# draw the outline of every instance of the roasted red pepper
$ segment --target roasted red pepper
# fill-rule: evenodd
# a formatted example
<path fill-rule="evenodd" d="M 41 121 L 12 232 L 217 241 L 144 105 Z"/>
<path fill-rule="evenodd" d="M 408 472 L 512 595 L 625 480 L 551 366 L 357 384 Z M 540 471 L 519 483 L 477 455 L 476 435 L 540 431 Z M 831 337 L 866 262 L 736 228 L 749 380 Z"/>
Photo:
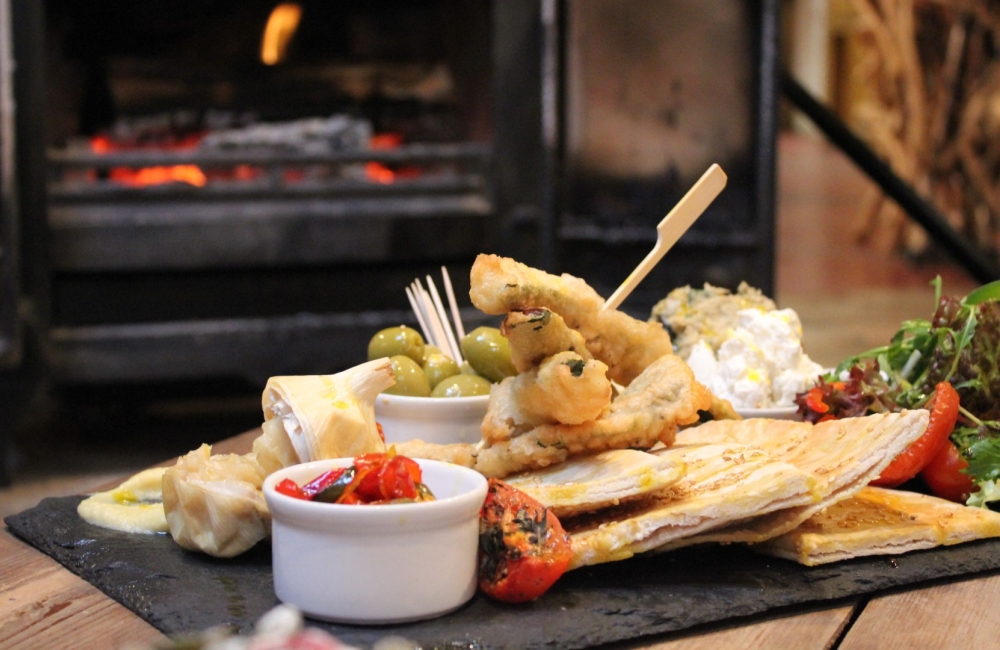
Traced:
<path fill-rule="evenodd" d="M 356 456 L 351 467 L 333 469 L 317 477 L 301 488 L 289 479 L 282 480 L 274 489 L 280 493 L 297 498 L 348 505 L 390 503 L 406 500 L 425 501 L 434 499 L 433 493 L 422 483 L 422 474 L 419 464 L 410 458 L 396 455 L 394 447 L 386 453 L 372 453 Z"/>
<path fill-rule="evenodd" d="M 301 488 L 310 500 L 332 485 L 346 473 L 347 468 L 334 468 L 314 479 Z"/>
<path fill-rule="evenodd" d="M 294 498 L 305 499 L 309 498 L 298 485 L 290 479 L 284 479 L 275 485 L 275 491 Z"/>

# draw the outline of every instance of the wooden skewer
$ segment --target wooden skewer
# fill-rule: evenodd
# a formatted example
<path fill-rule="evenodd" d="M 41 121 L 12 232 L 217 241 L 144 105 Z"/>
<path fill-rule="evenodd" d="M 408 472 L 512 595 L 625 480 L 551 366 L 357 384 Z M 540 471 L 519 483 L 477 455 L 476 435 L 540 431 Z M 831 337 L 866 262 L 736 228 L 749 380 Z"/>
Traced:
<path fill-rule="evenodd" d="M 465 335 L 464 327 L 461 318 L 450 277 L 446 267 L 442 265 L 441 270 L 445 289 L 453 319 L 458 340 L 464 339 Z"/>
<path fill-rule="evenodd" d="M 452 357 L 457 364 L 461 365 L 462 361 L 460 350 L 449 322 L 439 294 L 431 276 L 427 274 L 426 278 L 432 299 L 437 312 L 438 317 L 442 325 Z"/>
<path fill-rule="evenodd" d="M 435 336 L 435 332 L 432 327 L 424 306 L 421 290 L 418 286 L 417 282 L 413 281 L 410 286 L 411 292 L 415 299 L 418 316 L 418 319 L 422 319 L 428 328 L 426 339 L 429 342 L 433 344 L 433 340 Z"/>
<path fill-rule="evenodd" d="M 429 291 L 425 289 L 418 277 L 405 290 L 408 299 L 423 332 L 425 340 L 448 354 L 460 365 L 463 359 L 458 341 L 465 336 L 454 295 L 454 291 L 446 267 L 441 268 L 452 314 L 459 334 L 457 339 L 440 294 L 431 276 L 426 275 Z"/>
<path fill-rule="evenodd" d="M 433 333 L 430 338 L 432 344 L 443 350 L 450 349 L 441 323 L 437 315 L 431 297 L 418 278 L 415 282 L 417 286 L 417 293 L 427 321 Z"/>
<path fill-rule="evenodd" d="M 428 326 L 419 307 L 412 291 L 410 287 L 405 287 L 404 289 L 409 302 L 418 322 L 425 340 L 430 340 L 430 331 Z"/>
<path fill-rule="evenodd" d="M 657 226 L 657 240 L 653 249 L 603 305 L 601 310 L 616 309 L 714 200 L 726 185 L 727 177 L 718 164 L 713 164 Z"/>

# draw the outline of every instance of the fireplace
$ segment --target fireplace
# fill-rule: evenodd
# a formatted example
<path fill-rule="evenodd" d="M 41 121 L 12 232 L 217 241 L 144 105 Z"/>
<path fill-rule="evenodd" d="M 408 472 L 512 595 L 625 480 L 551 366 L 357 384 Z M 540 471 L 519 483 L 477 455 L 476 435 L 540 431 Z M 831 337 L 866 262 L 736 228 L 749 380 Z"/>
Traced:
<path fill-rule="evenodd" d="M 477 252 L 499 252 L 552 271 L 574 272 L 608 295 L 652 246 L 655 225 L 712 161 L 721 163 L 731 178 L 726 192 L 624 306 L 638 316 L 678 283 L 710 281 L 732 287 L 743 278 L 770 292 L 773 287 L 773 158 L 777 3 L 745 0 L 593 0 L 576 4 L 559 0 L 451 0 L 130 2 L 1 0 L 12 12 L 18 75 L 16 91 L 23 286 L 14 287 L 32 308 L 17 312 L 37 335 L 40 367 L 55 381 L 66 385 L 236 378 L 256 387 L 270 374 L 334 371 L 360 361 L 367 339 L 377 328 L 412 321 L 403 286 L 446 265 L 461 297 L 468 291 L 468 269 Z"/>

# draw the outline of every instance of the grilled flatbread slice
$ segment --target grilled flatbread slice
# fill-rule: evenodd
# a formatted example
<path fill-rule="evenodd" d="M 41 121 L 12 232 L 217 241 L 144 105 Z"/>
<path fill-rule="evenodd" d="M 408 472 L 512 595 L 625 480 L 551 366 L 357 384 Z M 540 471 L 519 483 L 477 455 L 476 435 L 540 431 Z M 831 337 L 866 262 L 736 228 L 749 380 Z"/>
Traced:
<path fill-rule="evenodd" d="M 815 502 L 819 497 L 815 492 L 816 478 L 811 474 L 774 458 L 760 449 L 738 444 L 707 444 L 676 446 L 651 452 L 661 458 L 686 465 L 687 473 L 666 494 L 650 502 L 603 511 L 563 522 L 571 537 L 573 555 L 570 568 L 624 559 L 674 540 L 704 532 L 756 515 Z"/>
<path fill-rule="evenodd" d="M 550 509 L 560 518 L 647 498 L 660 493 L 674 485 L 685 474 L 686 466 L 682 461 L 635 450 L 612 450 L 592 456 L 574 459 L 548 469 L 534 471 L 505 479 L 507 483 L 531 496 Z"/>
<path fill-rule="evenodd" d="M 880 474 L 891 461 L 926 430 L 929 414 L 926 410 L 905 411 L 829 421 L 814 425 L 804 422 L 759 419 L 714 421 L 679 432 L 678 443 L 738 443 L 756 446 L 778 458 L 814 475 L 818 478 L 817 490 L 822 498 L 816 503 L 775 512 L 702 535 L 673 542 L 661 550 L 708 542 L 730 543 L 735 542 L 758 543 L 788 532 L 824 508 L 854 495 Z"/>
<path fill-rule="evenodd" d="M 755 546 L 755 550 L 811 566 L 862 556 L 891 554 L 895 555 L 914 550 L 954 544 L 983 538 L 1000 536 L 1000 514 L 985 509 L 968 507 L 930 496 L 867 486 L 851 498 L 841 501 L 814 515 L 792 531 Z"/>

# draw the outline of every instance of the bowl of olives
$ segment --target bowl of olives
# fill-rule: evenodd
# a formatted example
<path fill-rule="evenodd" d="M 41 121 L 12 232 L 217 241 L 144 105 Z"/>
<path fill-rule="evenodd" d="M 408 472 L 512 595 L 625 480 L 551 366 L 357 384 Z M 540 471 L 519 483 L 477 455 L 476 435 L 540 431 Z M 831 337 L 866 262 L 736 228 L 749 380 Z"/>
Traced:
<path fill-rule="evenodd" d="M 468 333 L 459 344 L 464 360 L 460 363 L 435 346 L 427 344 L 417 330 L 404 325 L 380 330 L 369 342 L 368 359 L 391 358 L 396 383 L 377 397 L 375 404 L 376 419 L 382 427 L 387 444 L 415 439 L 441 444 L 478 442 L 481 438 L 480 426 L 487 410 L 491 385 L 518 373 L 512 364 L 509 344 L 497 328 L 480 327 Z"/>

